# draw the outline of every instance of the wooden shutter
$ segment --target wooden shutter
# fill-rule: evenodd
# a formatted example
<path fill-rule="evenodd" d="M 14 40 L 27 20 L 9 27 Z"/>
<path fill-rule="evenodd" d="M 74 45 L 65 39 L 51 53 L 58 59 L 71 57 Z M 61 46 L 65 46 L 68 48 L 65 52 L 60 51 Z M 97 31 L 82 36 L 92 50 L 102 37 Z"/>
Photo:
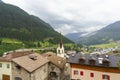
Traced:
<path fill-rule="evenodd" d="M 94 77 L 94 73 L 90 73 L 90 77 Z"/>
<path fill-rule="evenodd" d="M 110 76 L 108 74 L 108 80 L 110 80 Z"/>
<path fill-rule="evenodd" d="M 102 75 L 102 80 L 104 80 L 104 75 Z"/>
<path fill-rule="evenodd" d="M 84 75 L 83 71 L 80 71 L 80 75 L 83 76 Z"/>

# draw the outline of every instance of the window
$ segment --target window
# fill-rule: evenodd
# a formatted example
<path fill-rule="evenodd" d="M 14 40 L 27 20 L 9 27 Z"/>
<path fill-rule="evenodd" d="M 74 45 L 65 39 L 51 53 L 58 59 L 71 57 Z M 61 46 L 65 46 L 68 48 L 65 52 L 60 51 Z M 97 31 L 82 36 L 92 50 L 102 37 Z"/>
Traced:
<path fill-rule="evenodd" d="M 19 77 L 15 77 L 15 80 L 21 80 L 23 79 Z"/>
<path fill-rule="evenodd" d="M 16 64 L 16 68 L 19 70 L 21 70 L 21 66 L 17 65 Z"/>
<path fill-rule="evenodd" d="M 105 80 L 110 80 L 110 76 L 108 75 L 102 75 L 102 79 Z"/>
<path fill-rule="evenodd" d="M 78 75 L 78 71 L 76 70 L 74 70 L 74 75 Z"/>
<path fill-rule="evenodd" d="M 83 76 L 84 75 L 83 71 L 80 71 L 80 75 Z"/>
<path fill-rule="evenodd" d="M 50 72 L 50 77 L 57 77 L 57 73 L 55 72 Z"/>
<path fill-rule="evenodd" d="M 7 64 L 7 68 L 10 68 L 10 64 Z"/>
<path fill-rule="evenodd" d="M 94 73 L 90 73 L 90 77 L 94 77 Z"/>
<path fill-rule="evenodd" d="M 56 68 L 52 66 L 51 69 L 52 71 Z"/>
<path fill-rule="evenodd" d="M 58 53 L 60 53 L 60 50 L 58 50 Z"/>
<path fill-rule="evenodd" d="M 2 67 L 2 63 L 0 63 L 0 69 Z"/>

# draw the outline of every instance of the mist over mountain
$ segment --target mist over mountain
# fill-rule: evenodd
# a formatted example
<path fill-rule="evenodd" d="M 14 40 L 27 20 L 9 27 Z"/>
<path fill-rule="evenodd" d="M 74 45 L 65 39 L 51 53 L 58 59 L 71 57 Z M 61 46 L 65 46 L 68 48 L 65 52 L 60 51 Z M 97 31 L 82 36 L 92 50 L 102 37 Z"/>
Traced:
<path fill-rule="evenodd" d="M 60 34 L 53 29 L 49 24 L 37 17 L 33 15 L 28 14 L 28 13 L 21 9 L 19 7 L 4 3 L 0 0 L 0 38 L 11 38 L 20 40 L 25 41 L 41 41 L 47 38 L 50 38 L 53 42 L 57 43 L 55 42 L 59 41 Z M 71 41 L 63 36 L 63 42 L 71 42 Z"/>
<path fill-rule="evenodd" d="M 111 39 L 112 41 L 116 41 L 120 40 L 120 21 L 116 21 L 118 22 L 115 22 L 97 31 L 89 34 L 85 36 L 81 37 L 75 41 L 78 42 L 76 43 L 87 45 L 92 45 L 97 44 L 108 43 Z"/>
<path fill-rule="evenodd" d="M 84 36 L 87 32 L 79 32 L 77 33 L 70 33 L 66 35 L 65 36 L 71 40 L 74 41 L 80 37 Z"/>

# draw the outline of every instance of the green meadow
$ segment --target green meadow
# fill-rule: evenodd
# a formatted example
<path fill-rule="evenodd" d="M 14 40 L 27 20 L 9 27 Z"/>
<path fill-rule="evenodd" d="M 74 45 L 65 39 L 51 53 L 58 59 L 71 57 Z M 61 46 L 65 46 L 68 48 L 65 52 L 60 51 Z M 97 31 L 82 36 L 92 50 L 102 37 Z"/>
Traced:
<path fill-rule="evenodd" d="M 96 45 L 92 45 L 89 47 L 101 48 L 110 48 L 113 47 L 111 48 L 118 47 L 120 48 L 120 42 L 109 42 L 111 43 L 101 44 Z"/>

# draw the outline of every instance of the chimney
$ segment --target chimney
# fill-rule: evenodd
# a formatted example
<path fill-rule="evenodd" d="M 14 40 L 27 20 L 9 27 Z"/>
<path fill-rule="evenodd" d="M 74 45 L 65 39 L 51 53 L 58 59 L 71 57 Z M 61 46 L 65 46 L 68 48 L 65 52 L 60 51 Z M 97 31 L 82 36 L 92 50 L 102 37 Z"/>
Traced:
<path fill-rule="evenodd" d="M 101 64 L 103 64 L 103 58 L 99 57 L 98 59 L 98 63 Z"/>
<path fill-rule="evenodd" d="M 109 55 L 106 54 L 105 56 L 108 60 L 109 59 Z"/>
<path fill-rule="evenodd" d="M 5 52 L 2 57 L 6 57 L 9 53 L 7 52 Z"/>
<path fill-rule="evenodd" d="M 35 55 L 29 55 L 29 58 L 33 60 L 37 60 L 37 56 Z"/>
<path fill-rule="evenodd" d="M 61 61 L 59 59 L 58 64 L 61 64 Z"/>
<path fill-rule="evenodd" d="M 72 53 L 72 57 L 76 56 L 75 55 L 75 53 Z"/>

